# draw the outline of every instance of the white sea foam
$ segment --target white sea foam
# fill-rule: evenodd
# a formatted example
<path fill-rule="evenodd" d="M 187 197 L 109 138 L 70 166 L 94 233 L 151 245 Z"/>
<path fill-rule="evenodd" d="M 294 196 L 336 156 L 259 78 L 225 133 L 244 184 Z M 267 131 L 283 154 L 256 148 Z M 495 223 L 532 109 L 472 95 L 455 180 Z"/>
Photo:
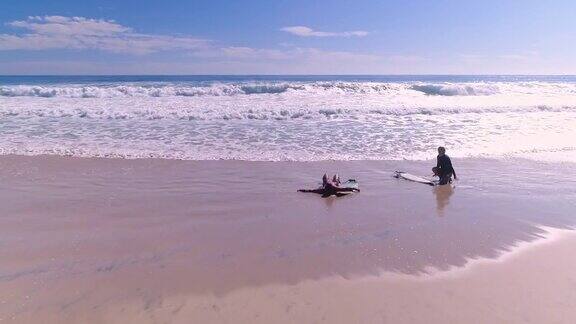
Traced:
<path fill-rule="evenodd" d="M 239 95 L 280 94 L 288 92 L 303 92 L 310 96 L 326 94 L 377 94 L 389 96 L 408 95 L 416 95 L 416 92 L 425 95 L 448 96 L 483 96 L 499 94 L 568 95 L 574 95 L 576 91 L 576 86 L 572 83 L 518 82 L 494 82 L 442 83 L 407 82 L 403 83 L 363 82 L 352 82 L 333 81 L 329 82 L 276 82 L 244 83 L 217 83 L 205 85 L 191 84 L 144 84 L 58 85 L 8 85 L 0 86 L 0 97 L 39 97 L 50 98 L 55 97 L 78 98 L 148 97 L 233 96 Z"/>
<path fill-rule="evenodd" d="M 301 160 L 348 159 L 427 159 L 436 145 L 449 145 L 453 156 L 538 157 L 562 156 L 562 161 L 573 155 L 573 140 L 576 136 L 576 87 L 575 83 L 531 82 L 346 82 L 336 81 L 294 82 L 273 82 L 201 83 L 123 83 L 80 85 L 0 85 L 0 132 L 0 152 L 22 154 L 52 154 L 135 158 L 150 157 L 189 159 Z"/>
<path fill-rule="evenodd" d="M 413 90 L 420 91 L 428 95 L 456 96 L 467 96 L 490 95 L 496 94 L 500 93 L 500 88 L 496 85 L 474 85 L 466 84 L 462 85 L 454 84 L 416 84 L 411 87 Z"/>
<path fill-rule="evenodd" d="M 273 119 L 369 118 L 376 114 L 389 115 L 483 113 L 557 111 L 576 111 L 576 91 L 573 84 L 527 83 L 470 83 L 456 84 L 344 82 L 285 83 L 215 84 L 207 86 L 162 85 L 38 86 L 8 86 L 0 87 L 1 110 L 0 115 L 6 116 L 99 118 L 104 119 L 182 119 L 186 120 Z"/>

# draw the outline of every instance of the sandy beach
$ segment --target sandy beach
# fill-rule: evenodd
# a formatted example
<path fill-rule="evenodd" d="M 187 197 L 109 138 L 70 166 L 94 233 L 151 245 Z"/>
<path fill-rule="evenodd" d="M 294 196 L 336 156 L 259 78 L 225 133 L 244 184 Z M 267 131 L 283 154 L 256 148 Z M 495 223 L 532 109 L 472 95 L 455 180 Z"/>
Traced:
<path fill-rule="evenodd" d="M 574 224 L 574 174 L 570 163 L 547 163 L 524 160 L 456 159 L 461 180 L 454 187 L 435 188 L 392 178 L 392 172 L 398 169 L 428 175 L 431 161 L 262 162 L 96 159 L 44 156 L 3 156 L 0 160 L 0 320 L 10 323 L 196 323 L 208 322 L 295 323 L 319 322 L 332 323 L 448 323 L 476 322 L 491 323 L 572 323 L 576 318 L 575 276 L 572 271 L 576 265 L 570 254 L 576 243 L 576 236 L 569 230 Z M 296 189 L 316 187 L 323 172 L 339 172 L 342 177 L 359 179 L 362 192 L 347 197 L 323 199 L 314 194 L 297 193 Z"/>

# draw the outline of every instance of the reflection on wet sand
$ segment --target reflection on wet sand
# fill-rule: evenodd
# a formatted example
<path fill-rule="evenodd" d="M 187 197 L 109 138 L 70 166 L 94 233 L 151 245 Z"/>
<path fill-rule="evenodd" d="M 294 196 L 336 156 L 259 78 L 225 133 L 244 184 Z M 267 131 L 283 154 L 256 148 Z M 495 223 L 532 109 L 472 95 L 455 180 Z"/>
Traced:
<path fill-rule="evenodd" d="M 454 194 L 454 188 L 452 184 L 437 186 L 433 187 L 433 192 L 436 197 L 436 202 L 437 208 L 436 206 L 438 216 L 444 216 L 444 210 L 448 205 L 450 201 L 450 197 Z"/>
<path fill-rule="evenodd" d="M 395 181 L 385 170 L 395 170 L 399 162 L 347 162 L 279 163 L 224 161 L 189 162 L 183 161 L 73 159 L 49 157 L 3 157 L 0 166 L 0 240 L 0 301 L 0 313 L 21 314 L 35 309 L 57 305 L 70 309 L 83 305 L 89 313 L 92 308 L 125 299 L 141 299 L 152 305 L 161 304 L 162 296 L 181 294 L 228 294 L 243 288 L 279 284 L 291 284 L 334 276 L 349 278 L 377 275 L 383 271 L 420 275 L 432 268 L 443 270 L 464 265 L 471 257 L 493 258 L 519 241 L 530 241 L 543 235 L 539 225 L 565 227 L 573 224 L 574 202 L 570 174 L 561 165 L 552 169 L 564 176 L 559 180 L 551 181 L 552 177 L 522 183 L 512 177 L 487 180 L 485 186 L 454 192 L 435 191 L 435 199 L 430 195 L 428 187 L 415 183 Z M 363 192 L 342 198 L 324 198 L 294 192 L 327 171 L 335 171 L 358 178 Z M 487 170 L 494 174 L 512 169 L 526 178 L 538 177 L 541 168 L 526 162 L 510 164 L 495 161 L 461 160 L 458 165 L 464 178 L 467 170 Z M 426 163 L 401 162 L 412 169 L 427 170 Z M 51 300 L 44 298 L 52 292 Z"/>

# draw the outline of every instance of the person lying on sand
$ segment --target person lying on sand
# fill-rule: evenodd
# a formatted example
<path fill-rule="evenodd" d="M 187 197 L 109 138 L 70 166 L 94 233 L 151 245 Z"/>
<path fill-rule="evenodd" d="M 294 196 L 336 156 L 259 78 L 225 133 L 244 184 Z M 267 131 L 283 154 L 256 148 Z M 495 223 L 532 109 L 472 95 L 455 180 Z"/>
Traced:
<path fill-rule="evenodd" d="M 446 150 L 444 147 L 438 147 L 437 166 L 432 168 L 434 175 L 439 177 L 439 185 L 443 185 L 451 183 L 453 174 L 456 181 L 457 179 L 456 173 L 452 165 L 450 158 L 445 154 Z"/>
<path fill-rule="evenodd" d="M 322 180 L 322 186 L 317 189 L 299 189 L 298 192 L 306 192 L 317 193 L 322 195 L 322 197 L 328 197 L 332 195 L 340 196 L 345 195 L 344 192 L 357 192 L 361 191 L 357 188 L 346 188 L 340 187 L 341 182 L 339 177 L 336 173 L 331 180 L 325 173 Z"/>

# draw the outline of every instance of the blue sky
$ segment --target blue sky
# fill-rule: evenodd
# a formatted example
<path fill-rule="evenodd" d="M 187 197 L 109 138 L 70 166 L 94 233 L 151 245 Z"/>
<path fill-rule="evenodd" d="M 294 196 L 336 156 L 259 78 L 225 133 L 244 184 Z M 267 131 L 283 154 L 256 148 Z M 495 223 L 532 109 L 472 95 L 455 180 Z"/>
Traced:
<path fill-rule="evenodd" d="M 371 0 L 291 1 L 279 0 L 145 1 L 61 0 L 57 1 L 1 0 L 0 5 L 0 74 L 576 74 L 576 1 L 491 0 L 481 1 L 379 1 Z"/>

